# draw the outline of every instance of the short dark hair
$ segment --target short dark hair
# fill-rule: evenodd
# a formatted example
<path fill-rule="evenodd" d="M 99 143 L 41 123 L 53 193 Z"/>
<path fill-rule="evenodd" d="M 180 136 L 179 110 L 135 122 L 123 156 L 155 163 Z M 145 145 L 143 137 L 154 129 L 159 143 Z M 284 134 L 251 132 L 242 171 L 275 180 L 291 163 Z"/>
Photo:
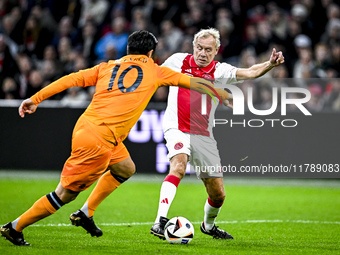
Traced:
<path fill-rule="evenodd" d="M 131 54 L 134 55 L 138 54 L 147 55 L 147 54 L 150 50 L 154 50 L 155 51 L 158 41 L 154 35 L 152 33 L 145 30 L 134 31 L 128 38 L 127 49 L 127 54 Z"/>

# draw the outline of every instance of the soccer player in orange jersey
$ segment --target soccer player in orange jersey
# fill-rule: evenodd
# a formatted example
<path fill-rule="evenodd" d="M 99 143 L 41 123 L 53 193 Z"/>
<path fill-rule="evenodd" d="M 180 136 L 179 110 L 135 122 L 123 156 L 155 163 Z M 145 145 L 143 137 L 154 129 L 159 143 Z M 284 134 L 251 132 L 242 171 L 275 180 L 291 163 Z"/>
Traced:
<path fill-rule="evenodd" d="M 93 214 L 99 204 L 122 183 L 134 174 L 135 166 L 126 148 L 122 142 L 127 136 L 130 130 L 135 124 L 158 87 L 163 86 L 179 86 L 199 91 L 203 88 L 216 96 L 221 97 L 225 105 L 229 104 L 228 100 L 231 96 L 224 90 L 211 88 L 212 84 L 202 79 L 190 77 L 174 71 L 167 67 L 160 67 L 154 63 L 151 57 L 157 45 L 157 40 L 154 35 L 147 31 L 136 31 L 129 36 L 127 49 L 128 55 L 120 59 L 102 63 L 92 68 L 80 71 L 63 77 L 41 90 L 30 98 L 23 101 L 19 108 L 19 116 L 24 117 L 26 113 L 31 114 L 35 112 L 39 103 L 53 95 L 71 87 L 85 87 L 95 85 L 96 89 L 92 102 L 78 120 L 73 131 L 71 156 L 67 160 L 62 171 L 60 181 L 56 190 L 42 197 L 34 203 L 32 207 L 16 219 L 3 226 L 0 231 L 2 236 L 14 244 L 25 246 L 30 245 L 24 239 L 22 232 L 24 228 L 54 213 L 64 205 L 75 199 L 80 192 L 86 189 L 98 179 L 98 182 L 83 207 L 75 213 L 71 214 L 70 219 L 73 225 L 81 226 L 93 236 L 99 237 L 104 233 L 96 226 L 93 220 Z"/>

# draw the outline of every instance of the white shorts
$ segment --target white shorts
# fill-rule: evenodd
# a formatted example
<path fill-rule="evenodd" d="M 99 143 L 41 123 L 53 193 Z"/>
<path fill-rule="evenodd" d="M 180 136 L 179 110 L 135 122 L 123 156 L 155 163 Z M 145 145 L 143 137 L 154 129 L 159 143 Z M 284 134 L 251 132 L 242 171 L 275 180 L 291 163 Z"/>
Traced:
<path fill-rule="evenodd" d="M 189 161 L 193 169 L 196 173 L 198 177 L 203 178 L 216 178 L 223 177 L 223 173 L 221 170 L 221 162 L 218 149 L 217 147 L 217 143 L 214 138 L 206 136 L 200 135 L 196 135 L 183 132 L 177 129 L 169 129 L 164 133 L 164 137 L 166 141 L 166 145 L 168 150 L 168 158 L 170 159 L 174 156 L 183 153 L 187 154 L 189 157 Z"/>

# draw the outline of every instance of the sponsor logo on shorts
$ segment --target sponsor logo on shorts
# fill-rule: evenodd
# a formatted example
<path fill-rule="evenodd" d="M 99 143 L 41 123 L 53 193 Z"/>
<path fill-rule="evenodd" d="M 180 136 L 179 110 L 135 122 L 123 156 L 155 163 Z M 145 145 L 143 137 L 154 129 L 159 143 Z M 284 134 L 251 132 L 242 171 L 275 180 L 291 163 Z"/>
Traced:
<path fill-rule="evenodd" d="M 175 150 L 179 150 L 183 148 L 183 143 L 179 142 L 175 144 L 174 148 Z"/>

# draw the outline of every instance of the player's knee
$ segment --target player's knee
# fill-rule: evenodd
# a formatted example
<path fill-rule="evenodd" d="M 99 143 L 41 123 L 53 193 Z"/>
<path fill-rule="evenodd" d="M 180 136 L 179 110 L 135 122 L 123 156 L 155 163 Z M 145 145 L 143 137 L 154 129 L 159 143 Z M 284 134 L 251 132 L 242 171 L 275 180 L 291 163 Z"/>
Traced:
<path fill-rule="evenodd" d="M 188 155 L 184 154 L 179 154 L 170 159 L 170 173 L 168 174 L 174 175 L 181 179 L 184 177 L 187 165 L 188 159 Z"/>
<path fill-rule="evenodd" d="M 75 200 L 79 193 L 68 189 L 63 188 L 60 184 L 55 191 L 56 193 L 56 194 L 61 201 L 66 204 L 74 200 Z"/>
<path fill-rule="evenodd" d="M 134 162 L 130 159 L 132 158 L 129 158 L 125 160 L 113 165 L 109 166 L 108 168 L 114 176 L 115 175 L 120 176 L 124 178 L 129 178 L 136 172 L 136 168 Z"/>
<path fill-rule="evenodd" d="M 135 166 L 134 162 L 131 162 L 131 164 L 129 168 L 128 172 L 130 176 L 131 177 L 134 173 L 135 175 L 136 170 L 136 166 Z"/>
<path fill-rule="evenodd" d="M 131 160 L 129 160 L 124 166 L 122 170 L 124 172 L 129 176 L 126 177 L 131 177 L 136 171 L 136 167 L 133 161 Z"/>
<path fill-rule="evenodd" d="M 224 202 L 226 195 L 225 197 L 225 193 L 224 191 L 220 191 L 210 195 L 209 196 L 212 201 L 213 202 L 217 204 L 222 204 Z"/>
<path fill-rule="evenodd" d="M 186 168 L 186 163 L 185 166 L 183 162 L 176 162 L 178 163 L 174 164 L 170 167 L 170 171 L 169 174 L 174 175 L 181 179 L 184 177 Z"/>

